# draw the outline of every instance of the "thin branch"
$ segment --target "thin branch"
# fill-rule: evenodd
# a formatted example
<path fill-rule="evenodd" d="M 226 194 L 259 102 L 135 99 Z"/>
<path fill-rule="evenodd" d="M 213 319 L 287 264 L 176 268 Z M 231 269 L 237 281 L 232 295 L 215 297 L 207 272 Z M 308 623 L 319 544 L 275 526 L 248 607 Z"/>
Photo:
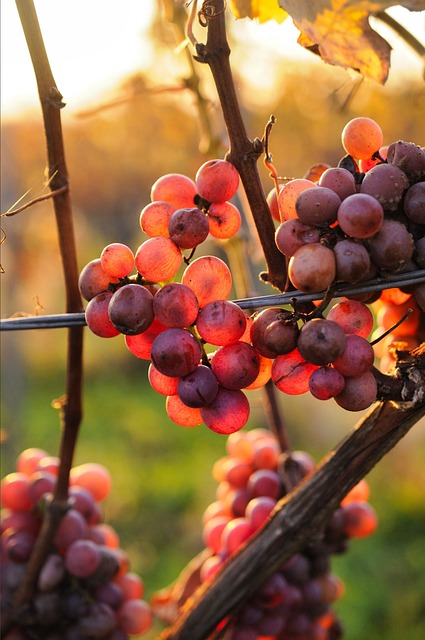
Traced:
<path fill-rule="evenodd" d="M 424 61 L 425 56 L 425 47 L 415 36 L 392 17 L 384 11 L 378 11 L 373 16 L 397 33 L 414 52 Z"/>
<path fill-rule="evenodd" d="M 63 185 L 63 186 L 48 193 L 34 198 L 25 204 L 15 209 L 10 210 L 0 215 L 0 217 L 10 217 L 15 215 L 38 203 L 55 197 L 69 190 L 68 184 Z"/>
<path fill-rule="evenodd" d="M 307 543 L 322 530 L 331 515 L 351 488 L 363 478 L 425 414 L 425 403 L 413 409 L 404 409 L 392 403 L 380 403 L 373 408 L 342 443 L 325 457 L 314 474 L 305 479 L 295 490 L 281 500 L 263 528 L 246 543 L 215 577 L 212 582 L 201 586 L 185 604 L 176 622 L 161 635 L 162 640 L 204 640 L 227 615 L 235 612 L 282 563 L 304 548 Z"/>

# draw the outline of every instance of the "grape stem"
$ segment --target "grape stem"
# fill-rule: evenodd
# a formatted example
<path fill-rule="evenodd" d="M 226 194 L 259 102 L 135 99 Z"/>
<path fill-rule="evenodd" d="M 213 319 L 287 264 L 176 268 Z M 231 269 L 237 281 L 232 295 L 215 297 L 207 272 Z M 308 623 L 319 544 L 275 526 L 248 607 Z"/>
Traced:
<path fill-rule="evenodd" d="M 308 477 L 278 503 L 270 518 L 262 529 L 250 539 L 209 583 L 199 587 L 182 608 L 175 623 L 162 634 L 162 640 L 200 640 L 208 637 L 220 621 L 237 610 L 282 563 L 304 548 L 312 538 L 322 531 L 328 520 L 343 498 L 411 428 L 425 413 L 425 401 L 415 408 L 402 408 L 390 401 L 378 404 L 364 417 L 351 434 L 324 458 L 314 473 Z M 422 361 L 425 356 L 422 349 Z"/>
<path fill-rule="evenodd" d="M 72 211 L 64 149 L 60 111 L 65 105 L 55 83 L 45 48 L 33 0 L 15 0 L 32 61 L 37 83 L 43 118 L 47 151 L 49 184 L 56 218 L 65 284 L 67 313 L 77 313 L 84 310 L 78 287 L 78 268 Z M 24 607 L 32 597 L 39 572 L 51 548 L 53 537 L 63 515 L 68 508 L 68 490 L 70 470 L 82 415 L 82 371 L 83 327 L 75 326 L 68 330 L 66 381 L 66 394 L 60 403 L 61 439 L 59 454 L 60 462 L 57 482 L 51 503 L 47 506 L 41 530 L 29 559 L 24 579 L 14 594 L 11 610 L 3 616 L 2 629 L 7 629 L 13 618 L 17 619 Z"/>
<path fill-rule="evenodd" d="M 278 250 L 274 241 L 274 225 L 262 186 L 258 170 L 257 162 L 264 150 L 262 141 L 257 138 L 253 141 L 248 138 L 238 103 L 229 60 L 230 50 L 226 35 L 225 22 L 225 0 L 207 0 L 202 6 L 200 13 L 202 17 L 202 26 L 207 26 L 207 39 L 205 44 L 199 42 L 196 46 L 196 61 L 208 64 L 214 79 L 222 110 L 230 142 L 230 148 L 225 158 L 234 165 L 239 173 L 254 220 L 267 265 L 267 273 L 261 275 L 262 279 L 281 291 L 285 291 L 286 279 L 286 259 Z"/>

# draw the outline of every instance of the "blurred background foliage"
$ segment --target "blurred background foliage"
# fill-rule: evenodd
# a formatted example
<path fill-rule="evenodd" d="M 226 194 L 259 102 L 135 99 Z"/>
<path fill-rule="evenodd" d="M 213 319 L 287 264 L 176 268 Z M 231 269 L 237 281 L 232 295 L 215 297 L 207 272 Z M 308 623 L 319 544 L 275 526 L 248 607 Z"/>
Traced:
<path fill-rule="evenodd" d="M 105 504 L 105 517 L 120 533 L 122 547 L 129 552 L 133 568 L 144 577 L 148 595 L 172 582 L 186 564 L 201 548 L 201 515 L 216 493 L 210 470 L 214 461 L 224 453 L 225 439 L 201 427 L 186 430 L 172 423 L 165 414 L 164 399 L 153 393 L 146 380 L 147 363 L 133 358 L 119 337 L 106 342 L 87 332 L 85 339 L 85 365 L 84 417 L 75 463 L 92 460 L 107 465 L 114 478 L 113 492 Z M 199 94 L 185 87 L 194 85 L 187 51 L 175 52 L 180 28 L 165 22 L 160 12 L 151 28 L 154 64 L 150 70 L 127 78 L 105 102 L 93 102 L 84 113 L 63 111 L 65 144 L 73 204 L 80 266 L 97 256 L 109 242 L 127 242 L 135 251 L 144 238 L 137 221 L 141 209 L 148 203 L 151 185 L 162 173 L 181 172 L 193 177 L 198 167 L 209 157 L 223 157 L 228 142 L 208 69 L 195 64 Z M 274 163 L 282 176 L 301 177 L 317 161 L 335 165 L 344 153 L 340 143 L 340 132 L 348 119 L 363 114 L 379 121 L 387 144 L 401 138 L 424 145 L 425 94 L 422 80 L 398 77 L 382 87 L 313 60 L 311 64 L 288 60 L 230 30 L 233 72 L 249 137 L 261 137 L 271 112 L 277 117 L 270 141 Z M 422 420 L 370 474 L 371 501 L 379 513 L 380 527 L 371 539 L 353 542 L 348 553 L 335 560 L 335 572 L 346 581 L 346 595 L 336 606 L 347 626 L 347 639 L 421 640 L 425 635 L 425 439 Z M 39 331 L 2 334 L 2 476 L 12 470 L 18 452 L 33 445 L 57 453 L 60 419 L 50 403 L 64 392 L 66 330 Z M 53 211 L 48 200 L 2 222 L 7 235 L 2 247 L 2 317 L 18 313 L 60 313 L 63 309 L 63 283 Z M 2 122 L 2 212 L 7 210 L 25 194 L 28 200 L 45 192 L 45 153 L 41 114 L 33 112 Z M 279 398 L 294 449 L 305 449 L 319 459 L 348 433 L 360 417 L 307 396 Z M 248 428 L 264 426 L 261 392 L 250 392 L 252 412 Z M 209 141 L 200 125 L 199 103 L 213 134 Z M 226 245 L 210 245 L 206 249 L 225 257 Z M 260 167 L 266 193 L 273 185 L 264 168 Z M 262 270 L 261 258 L 254 259 L 253 272 Z M 251 255 L 259 256 L 255 245 Z"/>

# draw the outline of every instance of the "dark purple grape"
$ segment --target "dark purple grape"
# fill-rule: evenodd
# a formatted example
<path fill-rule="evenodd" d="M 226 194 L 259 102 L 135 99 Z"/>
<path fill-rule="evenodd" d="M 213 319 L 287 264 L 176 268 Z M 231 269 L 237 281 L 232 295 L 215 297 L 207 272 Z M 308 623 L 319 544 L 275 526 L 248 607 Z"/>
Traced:
<path fill-rule="evenodd" d="M 353 283 L 357 283 L 365 278 L 369 272 L 371 263 L 368 251 L 363 244 L 350 239 L 347 239 L 337 242 L 333 249 L 335 255 L 336 265 L 336 277 L 338 281 Z"/>
<path fill-rule="evenodd" d="M 268 325 L 264 333 L 264 341 L 267 348 L 277 355 L 286 354 L 292 351 L 296 348 L 299 331 L 298 325 L 294 318 L 292 313 L 288 311 L 283 311 L 277 315 L 275 320 Z"/>
<path fill-rule="evenodd" d="M 332 190 L 322 186 L 318 186 L 306 190 L 299 194 L 296 200 L 295 206 L 298 217 L 304 224 L 313 225 L 329 225 L 336 221 L 338 208 L 341 203 L 339 196 Z"/>
<path fill-rule="evenodd" d="M 273 358 L 277 355 L 266 346 L 264 338 L 265 330 L 284 310 L 276 308 L 269 308 L 271 309 L 266 309 L 254 316 L 250 331 L 251 343 L 263 357 Z"/>
<path fill-rule="evenodd" d="M 172 215 L 168 223 L 168 228 L 171 240 L 181 248 L 186 249 L 194 248 L 203 242 L 207 237 L 209 233 L 209 222 L 204 212 L 197 208 L 184 208 L 182 209 L 177 209 Z"/>
<path fill-rule="evenodd" d="M 425 236 L 417 240 L 416 239 L 414 250 L 414 260 L 421 269 L 425 268 Z"/>
<path fill-rule="evenodd" d="M 425 151 L 413 143 L 400 140 L 391 144 L 388 149 L 387 154 L 387 162 L 400 168 L 406 174 L 411 184 L 425 180 Z"/>
<path fill-rule="evenodd" d="M 217 379 L 212 370 L 208 367 L 204 365 L 199 365 L 191 373 L 184 377 L 180 378 L 178 385 L 178 394 L 183 403 L 192 408 L 199 408 L 211 403 L 215 399 L 218 389 L 218 384 Z"/>
<path fill-rule="evenodd" d="M 151 348 L 151 359 L 156 368 L 165 375 L 173 377 L 182 377 L 187 375 L 193 371 L 199 363 L 201 359 L 202 351 L 199 341 L 188 330 L 176 328 L 172 328 L 162 332 L 156 337 Z"/>
<path fill-rule="evenodd" d="M 401 271 L 407 262 L 413 257 L 414 245 L 413 237 L 402 223 L 394 220 L 385 220 L 380 229 L 374 236 L 368 239 L 368 250 L 375 265 L 380 269 L 385 271 L 394 272 Z"/>
<path fill-rule="evenodd" d="M 398 205 L 402 198 L 404 193 L 409 186 L 409 182 L 407 177 L 403 171 L 399 168 L 390 164 L 383 163 L 375 166 L 366 173 L 361 185 L 361 193 L 369 195 L 375 198 L 381 204 L 385 211 L 393 212 L 397 210 Z"/>
<path fill-rule="evenodd" d="M 330 320 L 315 318 L 305 323 L 300 332 L 297 348 L 304 359 L 313 364 L 320 365 L 325 365 L 331 363 L 343 354 L 346 344 L 346 335 L 343 329 L 337 323 Z"/>
<path fill-rule="evenodd" d="M 89 638 L 92 640 L 102 639 L 107 637 L 115 630 L 117 623 L 115 614 L 112 608 L 105 603 L 99 602 L 94 602 L 89 605 L 89 609 L 85 615 L 80 619 L 79 623 L 83 634 L 83 638 Z"/>
<path fill-rule="evenodd" d="M 425 225 L 425 182 L 418 182 L 409 188 L 406 193 L 404 201 L 404 211 L 408 218 L 418 225 Z"/>
<path fill-rule="evenodd" d="M 136 335 L 142 333 L 148 329 L 154 320 L 153 303 L 153 295 L 144 287 L 137 284 L 129 284 L 122 287 L 116 291 L 109 302 L 108 311 L 109 318 L 116 329 L 126 335 Z"/>

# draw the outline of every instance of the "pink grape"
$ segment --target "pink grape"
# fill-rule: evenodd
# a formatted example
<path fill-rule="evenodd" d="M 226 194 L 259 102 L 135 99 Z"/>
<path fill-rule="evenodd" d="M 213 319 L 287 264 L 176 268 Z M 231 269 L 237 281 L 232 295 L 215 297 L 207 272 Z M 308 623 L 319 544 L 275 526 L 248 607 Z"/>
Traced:
<path fill-rule="evenodd" d="M 344 300 L 332 306 L 328 313 L 327 318 L 339 324 L 346 334 L 355 334 L 367 339 L 372 330 L 374 321 L 372 313 L 367 305 L 361 302 L 354 300 Z"/>
<path fill-rule="evenodd" d="M 89 301 L 97 295 L 107 290 L 110 283 L 119 283 L 119 278 L 110 276 L 102 267 L 100 257 L 87 263 L 80 273 L 78 283 L 79 289 L 81 294 L 85 300 Z"/>
<path fill-rule="evenodd" d="M 210 302 L 215 300 L 226 299 L 230 294 L 232 287 L 232 278 L 230 270 L 224 261 L 214 256 L 203 256 L 195 260 L 188 265 L 182 275 L 181 283 L 192 289 L 196 296 L 200 307 L 203 307 Z"/>
<path fill-rule="evenodd" d="M 2 506 L 17 511 L 25 511 L 31 509 L 34 504 L 30 494 L 31 482 L 26 474 L 19 472 L 12 472 L 3 478 L 0 485 L 1 499 Z"/>
<path fill-rule="evenodd" d="M 326 400 L 342 392 L 345 386 L 345 378 L 339 371 L 332 367 L 323 366 L 313 372 L 310 377 L 309 382 L 309 389 L 311 394 L 316 398 L 322 400 Z"/>
<path fill-rule="evenodd" d="M 150 384 L 155 391 L 160 394 L 167 396 L 172 395 L 176 395 L 178 386 L 179 378 L 167 376 L 163 374 L 151 363 L 148 369 L 148 379 Z"/>
<path fill-rule="evenodd" d="M 343 146 L 346 152 L 356 159 L 369 159 L 375 152 L 379 150 L 383 143 L 383 134 L 379 125 L 373 119 L 366 117 L 358 117 L 349 121 L 343 129 L 341 137 Z"/>
<path fill-rule="evenodd" d="M 228 554 L 232 554 L 245 542 L 253 535 L 254 530 L 246 517 L 240 517 L 232 520 L 224 527 L 221 539 L 221 545 Z"/>
<path fill-rule="evenodd" d="M 178 425 L 185 427 L 194 427 L 202 424 L 203 420 L 199 408 L 189 407 L 183 403 L 177 395 L 168 396 L 166 400 L 166 411 L 169 418 Z"/>
<path fill-rule="evenodd" d="M 320 235 L 319 230 L 316 226 L 304 224 L 297 218 L 292 218 L 280 224 L 275 233 L 275 243 L 280 252 L 289 257 L 290 257 L 302 246 L 306 244 L 319 243 L 320 241 Z"/>
<path fill-rule="evenodd" d="M 144 594 L 144 584 L 142 579 L 137 574 L 132 572 L 128 572 L 115 580 L 123 595 L 123 600 L 136 599 L 141 599 Z"/>
<path fill-rule="evenodd" d="M 252 473 L 248 482 L 247 489 L 252 497 L 267 496 L 276 500 L 280 497 L 282 490 L 282 482 L 279 474 L 276 470 L 264 469 L 258 469 Z"/>
<path fill-rule="evenodd" d="M 382 226 L 384 218 L 384 214 L 382 206 L 375 198 L 368 194 L 362 193 L 357 193 L 344 199 L 338 209 L 338 222 L 341 228 L 345 233 L 353 238 L 369 238 L 375 235 Z"/>
<path fill-rule="evenodd" d="M 160 282 L 168 280 L 174 277 L 179 269 L 182 262 L 182 255 L 180 249 L 171 239 L 162 237 L 155 237 L 147 240 L 138 248 L 135 258 L 135 262 L 137 270 L 142 277 L 153 282 Z"/>
<path fill-rule="evenodd" d="M 179 379 L 177 390 L 178 395 L 181 400 L 186 406 L 194 408 L 200 408 L 210 403 L 215 399 L 218 389 L 218 382 L 216 377 L 210 368 L 204 365 L 198 365 L 191 373 Z"/>
<path fill-rule="evenodd" d="M 296 212 L 299 220 L 305 224 L 310 225 L 330 225 L 336 221 L 338 208 L 341 203 L 339 196 L 332 190 L 322 186 L 314 186 L 313 188 L 305 190 L 299 194 L 296 200 L 295 205 Z"/>
<path fill-rule="evenodd" d="M 347 334 L 346 339 L 346 344 L 345 349 L 341 356 L 333 362 L 333 366 L 346 377 L 358 376 L 371 369 L 374 361 L 374 353 L 373 348 L 367 340 L 359 335 Z"/>
<path fill-rule="evenodd" d="M 232 517 L 223 515 L 212 518 L 204 525 L 202 535 L 203 542 L 205 546 L 210 548 L 213 553 L 218 553 L 221 548 L 221 538 L 223 530 L 228 523 L 232 521 Z"/>
<path fill-rule="evenodd" d="M 223 240 L 233 237 L 239 231 L 242 222 L 241 215 L 237 207 L 230 202 L 225 202 L 221 203 L 215 202 L 209 206 L 208 210 L 209 232 L 215 238 Z"/>
<path fill-rule="evenodd" d="M 210 344 L 218 346 L 225 346 L 237 341 L 242 337 L 246 327 L 246 316 L 240 307 L 231 301 L 225 300 L 215 300 L 205 305 L 200 312 L 196 322 L 196 326 L 200 336 Z"/>
<path fill-rule="evenodd" d="M 320 177 L 318 184 L 323 187 L 326 187 L 334 191 L 342 201 L 347 197 L 356 193 L 356 186 L 354 177 L 347 169 L 340 167 L 332 167 L 325 170 L 323 174 Z"/>
<path fill-rule="evenodd" d="M 198 170 L 195 177 L 195 182 L 198 193 L 202 198 L 211 203 L 222 203 L 229 200 L 235 195 L 239 185 L 239 175 L 234 165 L 224 160 L 209 160 L 202 165 Z"/>
<path fill-rule="evenodd" d="M 120 629 L 125 633 L 129 635 L 136 635 L 145 633 L 152 627 L 153 621 L 151 610 L 147 602 L 139 599 L 131 599 L 125 601 L 117 611 L 117 616 Z"/>
<path fill-rule="evenodd" d="M 197 208 L 186 208 L 182 209 L 177 209 L 170 218 L 168 226 L 170 238 L 178 246 L 182 249 L 186 249 L 193 248 L 205 241 L 209 233 L 209 222 L 204 212 Z"/>
<path fill-rule="evenodd" d="M 76 485 L 69 487 L 69 496 L 72 507 L 74 508 L 82 514 L 91 525 L 91 519 L 96 509 L 96 504 L 95 499 L 92 493 L 88 490 L 82 487 Z"/>
<path fill-rule="evenodd" d="M 155 318 L 149 328 L 144 333 L 133 336 L 125 336 L 125 342 L 127 347 L 132 354 L 141 359 L 150 360 L 150 353 L 152 345 L 155 339 L 159 334 L 167 329 L 167 327 L 161 323 Z"/>
<path fill-rule="evenodd" d="M 346 378 L 346 383 L 343 391 L 334 398 L 337 404 L 347 411 L 360 411 L 369 407 L 372 403 L 376 401 L 377 395 L 377 383 L 372 371 L 367 371 L 359 376 Z"/>
<path fill-rule="evenodd" d="M 194 323 L 198 316 L 199 306 L 196 296 L 192 290 L 184 284 L 176 283 L 170 283 L 163 286 L 155 295 L 153 299 L 153 310 L 156 317 L 163 325 L 172 328 L 181 328 L 188 327 Z"/>
<path fill-rule="evenodd" d="M 179 377 L 186 376 L 194 370 L 201 360 L 202 352 L 200 343 L 187 329 L 171 328 L 159 334 L 155 339 L 151 348 L 151 359 L 156 368 L 163 374 L 173 377 Z"/>
<path fill-rule="evenodd" d="M 158 201 L 150 203 L 143 208 L 140 214 L 139 221 L 141 229 L 150 237 L 163 237 L 170 238 L 169 233 L 168 224 L 170 219 L 176 208 L 168 202 Z"/>
<path fill-rule="evenodd" d="M 253 346 L 247 343 L 239 341 L 219 348 L 211 358 L 211 369 L 220 385 L 229 389 L 241 389 L 251 384 L 256 378 L 259 372 L 260 366 L 259 354 Z"/>
<path fill-rule="evenodd" d="M 40 571 L 37 583 L 37 586 L 40 591 L 48 591 L 55 588 L 63 579 L 65 576 L 65 566 L 63 557 L 62 557 L 55 553 L 50 553 L 47 557 Z"/>
<path fill-rule="evenodd" d="M 282 222 L 292 218 L 297 218 L 297 215 L 295 207 L 296 200 L 300 193 L 308 189 L 315 187 L 315 183 L 309 180 L 300 178 L 302 179 L 293 179 L 286 183 L 280 191 L 278 198 L 278 206 L 280 213 Z"/>
<path fill-rule="evenodd" d="M 256 389 L 261 388 L 269 381 L 271 377 L 272 359 L 265 357 L 258 353 L 260 361 L 259 373 L 255 379 L 252 383 L 244 387 L 245 390 L 252 390 Z"/>
<path fill-rule="evenodd" d="M 267 195 L 266 199 L 273 219 L 280 223 L 282 222 L 279 211 L 278 204 L 278 194 L 274 186 Z"/>
<path fill-rule="evenodd" d="M 105 466 L 98 463 L 89 462 L 78 465 L 72 468 L 70 474 L 70 486 L 79 486 L 89 491 L 97 502 L 103 501 L 110 493 L 112 486 L 112 481 L 111 476 L 108 470 Z"/>
<path fill-rule="evenodd" d="M 249 417 L 250 409 L 248 400 L 242 391 L 238 389 L 229 389 L 219 386 L 217 394 L 213 402 L 206 406 L 200 409 L 201 416 L 207 427 L 213 431 L 223 434 L 229 434 L 239 430 L 245 425 Z"/>
<path fill-rule="evenodd" d="M 36 471 L 31 477 L 31 484 L 29 490 L 30 496 L 35 505 L 45 494 L 53 493 L 56 483 L 56 477 L 55 475 L 45 471 Z"/>
<path fill-rule="evenodd" d="M 272 380 L 279 390 L 290 395 L 297 395 L 305 393 L 309 390 L 309 378 L 312 373 L 318 367 L 308 362 L 302 357 L 296 348 L 294 351 L 288 354 L 277 356 L 273 362 L 272 371 Z"/>
<path fill-rule="evenodd" d="M 45 450 L 38 448 L 29 448 L 21 452 L 18 457 L 16 463 L 16 471 L 23 473 L 30 476 L 38 469 L 38 462 L 49 454 Z"/>
<path fill-rule="evenodd" d="M 327 247 L 321 244 L 309 244 L 300 247 L 290 259 L 288 267 L 288 275 L 293 285 L 298 289 L 307 293 L 323 291 L 329 287 L 335 279 L 336 271 L 336 263 L 333 251 Z"/>
<path fill-rule="evenodd" d="M 109 317 L 108 311 L 109 305 L 113 295 L 113 291 L 106 291 L 97 295 L 89 301 L 85 311 L 85 317 L 87 325 L 94 334 L 100 337 L 107 338 L 111 338 L 116 336 L 120 333 L 112 323 Z"/>
<path fill-rule="evenodd" d="M 100 257 L 102 269 L 111 277 L 120 278 L 128 276 L 134 269 L 135 260 L 133 252 L 127 245 L 120 243 L 113 243 L 106 246 L 102 251 Z"/>
<path fill-rule="evenodd" d="M 88 527 L 86 521 L 79 511 L 71 508 L 62 518 L 54 538 L 54 543 L 56 547 L 61 554 L 65 552 L 66 550 L 72 543 L 85 537 L 87 533 Z"/>
<path fill-rule="evenodd" d="M 100 560 L 100 554 L 99 547 L 92 540 L 77 540 L 69 545 L 65 554 L 65 565 L 68 571 L 74 576 L 80 578 L 85 578 L 93 574 L 99 566 Z"/>
<path fill-rule="evenodd" d="M 391 212 L 396 211 L 405 191 L 409 186 L 409 180 L 403 171 L 399 168 L 390 164 L 383 163 L 376 166 L 369 170 L 362 181 L 360 192 L 366 194 L 373 196 L 382 206 L 385 211 Z"/>
<path fill-rule="evenodd" d="M 154 320 L 153 297 L 149 290 L 142 286 L 137 284 L 126 284 L 115 292 L 109 302 L 108 309 L 109 318 L 116 329 L 126 335 L 136 335 L 142 333 L 147 330 Z"/>
<path fill-rule="evenodd" d="M 262 526 L 266 521 L 268 519 L 276 504 L 276 500 L 269 496 L 260 496 L 252 499 L 248 504 L 246 508 L 245 515 L 253 529 L 256 530 Z"/>
<path fill-rule="evenodd" d="M 175 209 L 194 206 L 194 199 L 197 193 L 195 183 L 188 177 L 182 174 L 174 173 L 170 173 L 158 178 L 151 188 L 151 201 L 163 201 L 167 202 L 175 207 Z"/>

